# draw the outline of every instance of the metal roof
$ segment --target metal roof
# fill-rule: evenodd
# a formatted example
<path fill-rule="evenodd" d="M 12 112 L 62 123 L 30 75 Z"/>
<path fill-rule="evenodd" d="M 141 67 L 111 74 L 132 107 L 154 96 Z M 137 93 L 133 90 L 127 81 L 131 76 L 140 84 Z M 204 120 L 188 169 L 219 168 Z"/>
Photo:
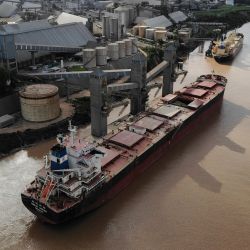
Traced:
<path fill-rule="evenodd" d="M 6 2 L 3 2 L 0 6 L 0 17 L 5 18 L 7 18 L 15 14 L 17 9 L 17 7 Z"/>
<path fill-rule="evenodd" d="M 24 4 L 22 6 L 23 9 L 40 9 L 41 8 L 41 4 L 39 3 L 28 2 L 24 2 Z"/>
<path fill-rule="evenodd" d="M 144 24 L 153 28 L 158 27 L 168 27 L 172 26 L 172 22 L 163 15 L 159 16 L 153 18 L 147 19 L 143 21 Z"/>
<path fill-rule="evenodd" d="M 86 23 L 88 19 L 86 18 L 74 15 L 64 12 L 63 12 L 56 18 L 56 22 L 59 24 L 64 24 L 69 23 L 80 22 L 84 24 L 86 24 Z"/>
<path fill-rule="evenodd" d="M 50 28 L 52 25 L 46 20 L 37 20 L 39 21 L 25 22 L 24 22 L 16 24 L 0 25 L 0 34 L 16 34 L 28 32 L 35 31 L 47 28 Z"/>
<path fill-rule="evenodd" d="M 25 44 L 55 46 L 75 47 L 82 46 L 86 45 L 89 41 L 95 42 L 96 40 L 85 26 L 81 23 L 74 23 L 59 25 L 52 25 L 47 22 L 32 22 L 0 26 L 0 34 L 15 34 L 15 44 Z"/>
<path fill-rule="evenodd" d="M 175 11 L 177 12 L 173 12 L 169 14 L 169 17 L 176 23 L 178 23 L 186 20 L 187 18 L 187 17 L 184 13 L 180 11 Z"/>
<path fill-rule="evenodd" d="M 17 15 L 12 15 L 11 17 L 5 18 L 0 18 L 0 22 L 7 23 L 17 23 L 22 21 L 22 19 L 20 15 L 16 14 Z"/>

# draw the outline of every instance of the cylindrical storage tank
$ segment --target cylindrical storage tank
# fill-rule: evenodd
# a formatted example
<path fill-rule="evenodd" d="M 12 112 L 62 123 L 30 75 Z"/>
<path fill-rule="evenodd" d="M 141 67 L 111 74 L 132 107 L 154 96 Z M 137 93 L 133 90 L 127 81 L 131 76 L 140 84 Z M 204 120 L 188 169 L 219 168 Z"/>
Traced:
<path fill-rule="evenodd" d="M 88 68 L 92 68 L 96 67 L 96 53 L 95 49 L 83 49 L 83 61 L 84 67 Z"/>
<path fill-rule="evenodd" d="M 137 53 L 138 50 L 137 45 L 137 38 L 133 37 L 130 38 L 130 39 L 132 42 L 132 54 Z"/>
<path fill-rule="evenodd" d="M 155 29 L 151 28 L 147 28 L 146 31 L 145 35 L 146 33 L 145 38 L 152 40 L 154 40 L 154 35 Z"/>
<path fill-rule="evenodd" d="M 119 47 L 117 43 L 112 43 L 108 44 L 108 56 L 113 60 L 118 60 L 119 58 Z"/>
<path fill-rule="evenodd" d="M 132 29 L 132 31 L 133 35 L 138 36 L 139 34 L 139 26 L 134 26 Z"/>
<path fill-rule="evenodd" d="M 96 47 L 96 62 L 97 66 L 102 66 L 107 64 L 107 48 L 105 47 Z"/>
<path fill-rule="evenodd" d="M 145 37 L 145 31 L 147 27 L 148 29 L 148 26 L 139 26 L 139 32 L 138 32 L 140 37 L 143 38 Z"/>
<path fill-rule="evenodd" d="M 104 16 L 102 20 L 103 36 L 105 36 L 108 40 L 110 37 L 110 17 L 106 16 Z"/>
<path fill-rule="evenodd" d="M 119 38 L 118 34 L 119 32 L 119 22 L 118 18 L 111 18 L 110 21 L 110 37 L 115 41 L 117 41 Z"/>
<path fill-rule="evenodd" d="M 60 115 L 60 109 L 58 89 L 56 86 L 48 84 L 38 84 L 34 85 L 30 85 L 25 87 L 19 92 L 21 107 L 21 112 L 24 119 L 28 121 L 35 122 L 43 122 L 55 119 Z"/>
<path fill-rule="evenodd" d="M 132 53 L 132 40 L 130 39 L 126 39 L 124 40 L 125 42 L 125 52 L 126 56 L 130 56 Z"/>
<path fill-rule="evenodd" d="M 125 56 L 125 41 L 119 41 L 117 42 L 119 49 L 119 58 L 124 58 Z"/>
<path fill-rule="evenodd" d="M 128 7 L 129 13 L 129 24 L 132 24 L 134 22 L 135 16 L 135 7 L 131 6 Z"/>
<path fill-rule="evenodd" d="M 154 37 L 155 41 L 159 40 L 163 40 L 163 41 L 167 40 L 167 31 L 165 30 L 156 30 L 154 34 Z"/>
<path fill-rule="evenodd" d="M 114 10 L 114 13 L 119 15 L 120 21 L 121 21 L 121 25 L 125 25 L 124 26 L 126 29 L 129 25 L 129 9 L 126 7 L 120 6 Z"/>

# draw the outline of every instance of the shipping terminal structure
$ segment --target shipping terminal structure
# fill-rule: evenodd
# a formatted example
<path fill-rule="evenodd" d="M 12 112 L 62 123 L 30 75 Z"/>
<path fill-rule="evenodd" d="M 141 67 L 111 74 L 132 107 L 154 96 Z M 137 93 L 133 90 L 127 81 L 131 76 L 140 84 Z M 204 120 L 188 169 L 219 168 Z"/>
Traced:
<path fill-rule="evenodd" d="M 147 110 L 140 110 L 136 115 L 130 116 L 118 123 L 110 124 L 108 134 L 100 126 L 98 131 L 104 133 L 99 138 L 95 137 L 95 141 L 89 141 L 77 135 L 77 128 L 70 123 L 68 135 L 58 134 L 57 139 L 57 144 L 52 147 L 45 159 L 44 167 L 38 171 L 35 178 L 21 194 L 23 204 L 41 220 L 51 224 L 60 224 L 87 213 L 95 209 L 114 197 L 133 180 L 162 156 L 170 152 L 170 148 L 200 125 L 202 121 L 206 120 L 219 110 L 221 105 L 227 80 L 222 76 L 210 74 L 201 76 L 194 82 L 174 93 L 168 93 Z M 98 71 L 94 74 L 93 85 L 99 83 L 101 98 L 107 87 L 106 82 L 102 80 L 102 72 Z M 92 107 L 99 100 L 96 95 L 91 102 Z M 106 108 L 102 107 L 102 115 L 104 120 Z M 92 134 L 96 134 L 97 126 L 92 129 Z M 139 101 L 145 102 L 141 97 Z M 134 111 L 132 106 L 130 111 Z"/>

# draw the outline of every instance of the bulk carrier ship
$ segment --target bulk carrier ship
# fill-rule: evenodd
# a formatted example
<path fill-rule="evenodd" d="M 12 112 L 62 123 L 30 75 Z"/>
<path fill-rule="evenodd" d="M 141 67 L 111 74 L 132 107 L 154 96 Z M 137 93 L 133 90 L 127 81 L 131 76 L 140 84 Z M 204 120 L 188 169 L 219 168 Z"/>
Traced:
<path fill-rule="evenodd" d="M 232 31 L 227 37 L 223 37 L 221 40 L 213 42 L 211 52 L 212 50 L 212 55 L 217 62 L 222 62 L 224 61 L 233 59 L 239 52 L 241 49 L 243 45 L 244 35 L 241 33 L 236 33 L 236 31 Z"/>
<path fill-rule="evenodd" d="M 213 75 L 203 75 L 194 82 L 175 93 L 166 95 L 155 107 L 134 117 L 129 117 L 118 124 L 113 124 L 109 134 L 92 142 L 77 137 L 77 130 L 75 126 L 69 125 L 69 135 L 65 136 L 61 134 L 57 136 L 58 144 L 52 147 L 45 159 L 44 167 L 38 171 L 35 178 L 21 195 L 23 203 L 28 209 L 40 219 L 51 224 L 60 224 L 91 211 L 111 199 L 128 185 L 134 179 L 163 155 L 169 153 L 171 147 L 201 124 L 203 120 L 209 119 L 210 115 L 216 112 L 220 109 L 227 80 L 223 76 Z"/>

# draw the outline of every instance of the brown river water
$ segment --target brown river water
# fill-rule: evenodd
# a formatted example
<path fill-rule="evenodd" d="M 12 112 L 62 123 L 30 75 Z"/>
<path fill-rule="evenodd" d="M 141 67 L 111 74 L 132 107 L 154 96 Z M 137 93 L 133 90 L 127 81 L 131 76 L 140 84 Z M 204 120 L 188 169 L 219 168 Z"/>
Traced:
<path fill-rule="evenodd" d="M 229 82 L 226 91 L 222 111 L 217 115 L 210 117 L 209 121 L 191 134 L 181 143 L 171 150 L 171 154 L 162 158 L 132 183 L 114 199 L 93 212 L 64 225 L 58 226 L 52 226 L 41 223 L 21 204 L 20 193 L 27 183 L 31 181 L 42 162 L 42 157 L 54 142 L 53 140 L 40 143 L 26 150 L 20 151 L 0 161 L 0 249 L 30 249 L 34 250 L 53 249 L 153 249 L 250 249 L 250 34 L 250 22 L 239 29 L 245 34 L 244 47 L 230 65 L 220 65 L 210 58 L 206 59 L 196 50 L 191 54 L 185 65 L 189 72 L 183 84 L 196 80 L 197 76 L 214 71 L 227 77 Z M 176 88 L 181 86 L 177 83 Z"/>

